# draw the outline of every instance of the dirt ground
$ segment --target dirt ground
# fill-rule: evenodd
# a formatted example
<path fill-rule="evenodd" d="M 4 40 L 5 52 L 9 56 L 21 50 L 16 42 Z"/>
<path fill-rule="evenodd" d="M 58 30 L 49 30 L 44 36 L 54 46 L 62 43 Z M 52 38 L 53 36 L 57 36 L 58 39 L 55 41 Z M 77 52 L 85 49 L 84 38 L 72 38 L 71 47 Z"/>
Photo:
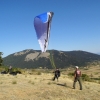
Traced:
<path fill-rule="evenodd" d="M 100 84 L 91 82 L 82 82 L 83 90 L 79 90 L 79 85 L 77 82 L 76 86 L 76 89 L 72 89 L 73 81 L 74 80 L 66 75 L 61 74 L 61 78 L 60 76 L 58 83 L 57 80 L 53 81 L 52 80 L 53 74 L 51 73 L 43 73 L 40 75 L 33 75 L 25 74 L 27 75 L 19 74 L 15 76 L 7 74 L 0 74 L 0 100 L 100 100 Z"/>

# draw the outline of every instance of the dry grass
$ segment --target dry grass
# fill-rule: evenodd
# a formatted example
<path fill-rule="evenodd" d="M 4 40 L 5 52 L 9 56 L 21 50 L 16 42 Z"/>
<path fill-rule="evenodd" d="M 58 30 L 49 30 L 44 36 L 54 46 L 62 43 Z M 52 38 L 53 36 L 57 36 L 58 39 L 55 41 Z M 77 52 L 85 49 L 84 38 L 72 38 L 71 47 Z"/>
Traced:
<path fill-rule="evenodd" d="M 85 68 L 80 68 L 80 69 L 84 75 L 85 74 L 86 74 L 91 77 L 91 73 L 92 75 L 92 77 L 95 78 L 99 78 L 100 74 L 100 66 L 91 66 L 93 67 Z M 71 68 L 66 69 L 66 72 L 65 73 L 67 74 L 71 72 L 74 72 L 75 69 Z"/>
<path fill-rule="evenodd" d="M 18 76 L 7 75 L 9 74 L 1 75 L 0 73 L 0 100 L 100 100 L 100 84 L 95 83 L 91 82 L 83 82 L 83 90 L 79 90 L 79 86 L 77 82 L 76 86 L 76 90 L 72 89 L 73 80 L 66 75 L 62 74 L 61 75 L 58 82 L 56 81 L 52 81 L 53 74 L 51 73 L 41 73 L 41 75 L 36 74 L 34 75 L 26 74 L 28 75 L 20 74 L 16 75 Z"/>

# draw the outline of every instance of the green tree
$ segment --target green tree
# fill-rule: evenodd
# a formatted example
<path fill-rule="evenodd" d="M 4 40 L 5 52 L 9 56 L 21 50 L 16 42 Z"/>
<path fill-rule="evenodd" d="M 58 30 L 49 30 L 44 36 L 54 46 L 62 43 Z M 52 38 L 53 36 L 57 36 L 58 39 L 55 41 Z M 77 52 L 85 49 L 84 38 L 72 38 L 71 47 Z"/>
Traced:
<path fill-rule="evenodd" d="M 0 54 L 0 66 L 1 66 L 3 61 L 2 57 L 3 53 L 1 51 Z"/>

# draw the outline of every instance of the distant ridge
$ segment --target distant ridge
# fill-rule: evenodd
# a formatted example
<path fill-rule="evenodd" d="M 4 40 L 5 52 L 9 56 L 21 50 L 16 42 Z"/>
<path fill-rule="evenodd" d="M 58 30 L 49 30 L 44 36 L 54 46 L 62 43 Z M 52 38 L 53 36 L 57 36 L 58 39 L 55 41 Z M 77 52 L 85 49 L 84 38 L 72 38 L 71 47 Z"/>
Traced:
<path fill-rule="evenodd" d="M 98 54 L 96 54 L 84 51 L 79 50 L 75 51 L 63 51 L 53 50 L 49 50 L 45 53 L 41 53 L 41 51 L 39 50 L 27 49 L 25 50 L 11 54 L 12 55 L 8 55 L 8 56 L 3 58 L 3 64 L 7 66 L 11 66 L 10 65 L 14 67 L 25 68 L 40 68 L 38 67 L 46 68 L 44 67 L 48 68 L 52 68 L 52 66 L 50 61 L 50 52 L 52 52 L 51 54 L 52 54 L 56 67 L 62 68 L 66 68 L 67 67 L 72 66 L 72 67 L 77 65 L 80 66 L 86 66 L 90 64 L 93 64 L 95 62 L 99 62 L 100 60 L 100 55 Z"/>

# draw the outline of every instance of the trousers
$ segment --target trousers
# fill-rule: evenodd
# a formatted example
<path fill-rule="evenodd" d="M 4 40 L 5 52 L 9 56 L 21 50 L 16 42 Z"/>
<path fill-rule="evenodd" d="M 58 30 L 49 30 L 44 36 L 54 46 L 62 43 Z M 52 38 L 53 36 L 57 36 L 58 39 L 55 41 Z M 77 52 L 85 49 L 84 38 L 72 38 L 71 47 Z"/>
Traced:
<path fill-rule="evenodd" d="M 76 77 L 73 83 L 73 88 L 75 89 L 76 82 L 78 81 L 79 82 L 80 90 L 82 90 L 82 85 L 80 77 Z"/>

